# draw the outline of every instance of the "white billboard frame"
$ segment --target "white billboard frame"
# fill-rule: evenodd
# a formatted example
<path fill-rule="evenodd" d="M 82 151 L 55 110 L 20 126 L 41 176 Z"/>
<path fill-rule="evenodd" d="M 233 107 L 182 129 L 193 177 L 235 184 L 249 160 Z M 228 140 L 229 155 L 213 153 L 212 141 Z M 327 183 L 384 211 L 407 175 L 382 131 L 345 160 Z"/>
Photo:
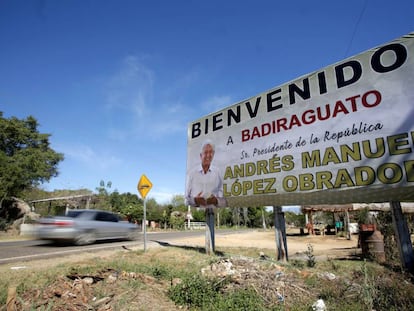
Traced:
<path fill-rule="evenodd" d="M 411 202 L 414 198 L 414 32 L 400 38 L 304 76 L 191 122 L 188 127 L 186 199 L 192 205 L 199 205 L 194 202 L 194 196 L 224 196 L 227 206 L 252 206 L 365 203 L 392 201 Z M 206 190 L 206 184 L 201 185 L 201 176 L 193 178 L 194 171 L 202 175 L 200 168 L 202 147 L 208 140 L 214 147 L 212 165 L 221 177 L 218 193 Z M 198 180 L 199 186 L 192 187 L 193 180 Z"/>

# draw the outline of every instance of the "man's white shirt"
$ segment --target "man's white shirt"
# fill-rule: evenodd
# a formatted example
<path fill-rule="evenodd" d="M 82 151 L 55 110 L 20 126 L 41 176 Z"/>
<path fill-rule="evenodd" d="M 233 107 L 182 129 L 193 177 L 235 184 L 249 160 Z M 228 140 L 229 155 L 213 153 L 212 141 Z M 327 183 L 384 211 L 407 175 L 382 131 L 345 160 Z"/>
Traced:
<path fill-rule="evenodd" d="M 201 165 L 201 164 L 191 171 L 187 178 L 187 183 L 186 196 L 187 204 L 192 206 L 196 206 L 194 199 L 196 196 L 200 196 L 206 199 L 213 195 L 217 198 L 218 202 L 217 206 L 222 207 L 226 206 L 226 201 L 223 197 L 223 178 L 221 173 L 219 169 L 211 165 L 209 169 L 205 174 Z M 207 207 L 214 207 L 214 205 L 209 206 Z"/>

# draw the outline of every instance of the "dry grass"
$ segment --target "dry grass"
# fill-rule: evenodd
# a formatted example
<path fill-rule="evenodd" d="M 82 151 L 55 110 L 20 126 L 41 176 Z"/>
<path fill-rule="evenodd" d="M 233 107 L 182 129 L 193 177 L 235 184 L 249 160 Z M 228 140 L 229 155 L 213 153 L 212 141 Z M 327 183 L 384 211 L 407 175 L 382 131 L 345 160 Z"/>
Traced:
<path fill-rule="evenodd" d="M 90 309 L 95 310 L 175 310 L 176 306 L 167 298 L 166 291 L 170 285 L 170 281 L 157 277 L 157 268 L 166 271 L 174 271 L 183 264 L 191 268 L 195 267 L 195 262 L 203 262 L 203 256 L 193 252 L 189 253 L 179 249 L 155 248 L 147 252 L 135 251 L 100 252 L 94 255 L 84 256 L 76 261 L 76 256 L 25 263 L 15 266 L 2 266 L 0 270 L 3 276 L 0 282 L 0 287 L 3 294 L 0 301 L 6 303 L 6 298 L 4 294 L 13 288 L 17 289 L 15 301 L 18 310 L 86 310 Z"/>
<path fill-rule="evenodd" d="M 377 303 L 381 306 L 387 306 L 387 310 L 410 310 L 414 305 L 410 297 L 414 297 L 414 286 L 407 277 L 376 264 L 359 260 L 334 260 L 338 246 L 344 241 L 335 242 L 332 237 L 288 237 L 288 244 L 293 250 L 295 243 L 301 243 L 288 263 L 274 261 L 273 232 L 258 232 L 253 235 L 233 235 L 216 241 L 216 256 L 207 256 L 204 252 L 204 239 L 178 240 L 162 245 L 150 243 L 148 251 L 144 253 L 142 249 L 106 251 L 79 255 L 0 266 L 0 303 L 4 305 L 0 311 L 6 311 L 7 292 L 17 310 L 188 310 L 187 305 L 177 306 L 168 294 L 170 290 L 191 276 L 216 278 L 227 285 L 222 290 L 225 295 L 235 290 L 247 293 L 247 289 L 251 289 L 267 306 L 264 310 L 308 310 L 311 305 L 319 296 L 323 296 L 330 310 L 368 310 L 367 306 Z M 316 267 L 307 267 L 305 251 L 310 241 L 318 252 L 325 252 L 326 257 L 316 256 Z M 226 275 L 229 262 L 233 270 L 231 274 Z M 326 245 L 335 246 L 326 252 Z M 268 249 L 264 244 L 270 240 Z M 345 252 L 352 251 L 346 247 Z M 389 308 L 390 304 L 397 308 Z"/>

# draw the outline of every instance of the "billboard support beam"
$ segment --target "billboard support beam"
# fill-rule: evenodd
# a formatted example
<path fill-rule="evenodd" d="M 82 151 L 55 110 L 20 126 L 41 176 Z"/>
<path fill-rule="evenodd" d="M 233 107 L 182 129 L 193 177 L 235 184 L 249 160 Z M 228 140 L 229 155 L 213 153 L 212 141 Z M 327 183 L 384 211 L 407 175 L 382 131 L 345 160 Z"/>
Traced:
<path fill-rule="evenodd" d="M 408 226 L 406 219 L 403 214 L 400 202 L 392 201 L 390 203 L 391 211 L 395 233 L 397 243 L 400 256 L 401 263 L 404 269 L 410 273 L 414 275 L 414 255 L 409 231 Z"/>
<path fill-rule="evenodd" d="M 347 240 L 352 240 L 351 232 L 350 231 L 350 222 L 349 211 L 347 210 L 346 209 L 345 214 L 346 231 L 346 234 Z"/>
<path fill-rule="evenodd" d="M 282 211 L 282 207 L 280 206 L 273 206 L 274 217 L 275 231 L 276 248 L 277 254 L 277 260 L 286 261 L 288 260 L 288 255 L 286 235 L 285 221 L 284 214 Z"/>
<path fill-rule="evenodd" d="M 214 208 L 206 207 L 205 213 L 206 217 L 206 235 L 205 242 L 206 254 L 211 255 L 213 255 L 215 251 L 215 233 L 214 229 L 215 225 Z"/>

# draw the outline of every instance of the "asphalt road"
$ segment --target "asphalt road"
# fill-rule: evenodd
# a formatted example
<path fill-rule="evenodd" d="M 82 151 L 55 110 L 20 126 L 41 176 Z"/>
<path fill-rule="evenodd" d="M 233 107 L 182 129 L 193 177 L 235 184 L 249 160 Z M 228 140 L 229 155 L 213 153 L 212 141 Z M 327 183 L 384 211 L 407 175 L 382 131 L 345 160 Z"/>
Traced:
<path fill-rule="evenodd" d="M 98 242 L 94 244 L 84 246 L 62 245 L 57 245 L 47 241 L 35 240 L 4 241 L 0 243 L 0 265 L 2 264 L 48 258 L 58 257 L 76 253 L 89 252 L 93 252 L 99 250 L 107 250 L 126 246 L 124 247 L 141 246 L 144 250 L 144 240 L 143 237 L 139 240 L 135 241 L 112 241 Z M 191 236 L 201 236 L 205 235 L 205 230 L 197 230 L 195 231 L 169 232 L 147 232 L 147 243 L 170 243 L 174 240 Z M 215 236 L 238 233 L 241 231 L 227 230 L 216 230 Z"/>

